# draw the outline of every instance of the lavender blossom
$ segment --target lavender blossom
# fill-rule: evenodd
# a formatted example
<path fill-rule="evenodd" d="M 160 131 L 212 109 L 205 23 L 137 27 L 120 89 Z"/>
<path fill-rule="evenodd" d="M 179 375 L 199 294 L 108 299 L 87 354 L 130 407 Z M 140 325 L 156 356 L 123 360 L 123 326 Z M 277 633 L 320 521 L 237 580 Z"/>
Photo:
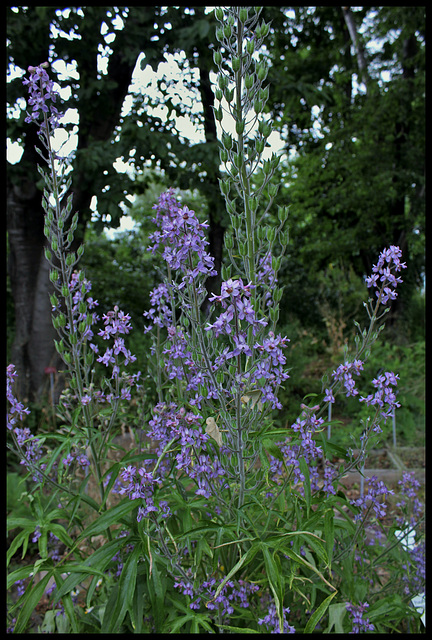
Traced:
<path fill-rule="evenodd" d="M 357 605 L 347 602 L 346 607 L 352 622 L 352 631 L 349 633 L 359 633 L 363 632 L 374 631 L 375 629 L 374 625 L 370 623 L 369 618 L 364 619 L 363 615 L 369 606 L 368 602 L 360 603 Z"/>
<path fill-rule="evenodd" d="M 387 511 L 387 504 L 379 498 L 381 497 L 386 498 L 386 496 L 395 494 L 393 490 L 387 488 L 383 481 L 378 480 L 377 476 L 373 476 L 365 479 L 368 486 L 366 494 L 355 500 L 349 502 L 360 509 L 360 513 L 356 514 L 354 519 L 357 521 L 363 517 L 362 512 L 369 512 L 371 508 L 375 513 L 376 518 L 381 518 L 385 516 Z"/>
<path fill-rule="evenodd" d="M 290 613 L 290 609 L 284 606 L 283 611 L 284 616 L 283 621 L 283 628 L 282 632 L 281 632 L 275 604 L 271 603 L 269 606 L 267 615 L 265 617 L 258 620 L 258 625 L 264 625 L 268 628 L 272 628 L 271 629 L 270 633 L 274 634 L 283 633 L 295 633 L 295 628 L 289 624 L 285 617 L 286 615 Z"/>
<path fill-rule="evenodd" d="M 28 111 L 25 123 L 38 122 L 41 114 L 47 114 L 48 121 L 52 130 L 56 129 L 63 114 L 59 112 L 53 104 L 59 96 L 58 92 L 54 87 L 54 82 L 50 79 L 46 69 L 50 65 L 46 62 L 36 67 L 31 66 L 27 69 L 30 73 L 30 79 L 23 79 L 23 84 L 28 86 L 29 95 L 28 104 L 32 107 L 32 111 L 29 115 Z M 45 119 L 41 120 L 39 134 L 44 133 L 47 135 Z"/>
<path fill-rule="evenodd" d="M 372 275 L 366 278 L 366 283 L 369 288 L 373 287 L 376 289 L 375 293 L 382 305 L 386 305 L 389 300 L 393 300 L 397 298 L 396 288 L 398 284 L 402 283 L 402 279 L 395 276 L 394 272 L 398 273 L 402 269 L 406 268 L 406 263 L 401 263 L 400 259 L 402 252 L 399 247 L 393 245 L 382 251 L 377 264 L 372 267 Z"/>

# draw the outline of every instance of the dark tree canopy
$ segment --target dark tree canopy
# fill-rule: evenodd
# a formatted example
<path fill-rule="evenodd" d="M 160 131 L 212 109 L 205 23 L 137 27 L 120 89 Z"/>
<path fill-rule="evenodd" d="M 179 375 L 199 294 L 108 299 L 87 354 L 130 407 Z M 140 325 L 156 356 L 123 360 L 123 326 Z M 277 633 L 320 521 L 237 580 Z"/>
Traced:
<path fill-rule="evenodd" d="M 422 283 L 424 268 L 425 7 L 264 7 L 265 19 L 273 21 L 264 56 L 269 60 L 270 97 L 268 107 L 285 145 L 286 158 L 280 173 L 281 187 L 276 204 L 290 204 L 290 245 L 282 275 L 289 300 L 309 301 L 301 313 L 313 316 L 315 279 L 331 264 L 352 265 L 358 276 L 368 272 L 383 246 L 400 244 L 409 267 L 402 302 Z M 7 8 L 8 65 L 25 71 L 29 65 L 63 60 L 74 72 L 72 78 L 57 78 L 61 87 L 71 87 L 64 109 L 77 109 L 80 122 L 66 126 L 77 133 L 77 148 L 73 161 L 74 208 L 80 212 L 79 241 L 91 217 L 91 201 L 97 197 L 96 228 L 118 226 L 129 194 L 145 193 L 145 167 L 159 167 L 168 184 L 184 189 L 198 189 L 208 203 L 210 249 L 219 267 L 223 259 L 222 246 L 227 219 L 217 183 L 220 170 L 211 78 L 216 21 L 203 7 L 28 7 Z M 23 147 L 21 161 L 8 167 L 8 267 L 15 312 L 15 337 L 10 356 L 20 374 L 20 396 L 36 397 L 45 381 L 43 370 L 55 357 L 49 302 L 48 266 L 45 260 L 40 176 L 37 171 L 36 127 L 24 124 L 22 77 L 8 82 L 8 137 Z M 186 84 L 202 107 L 198 114 L 187 103 L 175 98 L 176 84 L 158 76 L 159 97 L 133 92 L 128 113 L 123 110 L 138 59 L 156 71 L 167 54 L 176 54 Z M 202 141 L 193 143 L 179 134 L 174 125 L 176 116 L 190 117 L 203 133 Z M 113 165 L 118 157 L 129 162 L 144 179 L 135 181 L 126 173 L 118 173 Z M 167 118 L 153 116 L 151 107 L 166 104 Z M 101 56 L 106 59 L 106 67 L 97 66 Z M 209 289 L 217 287 L 217 281 L 208 283 Z"/>

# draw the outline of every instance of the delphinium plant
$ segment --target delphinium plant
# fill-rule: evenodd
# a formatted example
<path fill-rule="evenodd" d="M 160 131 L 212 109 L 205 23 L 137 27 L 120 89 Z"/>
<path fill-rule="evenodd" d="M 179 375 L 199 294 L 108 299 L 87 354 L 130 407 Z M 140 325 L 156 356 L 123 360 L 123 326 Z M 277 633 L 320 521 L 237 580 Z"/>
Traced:
<path fill-rule="evenodd" d="M 323 380 L 322 393 L 300 407 L 298 418 L 289 428 L 275 428 L 271 417 L 281 407 L 277 391 L 289 381 L 289 338 L 277 332 L 278 307 L 282 294 L 277 275 L 288 240 L 286 207 L 277 209 L 278 225 L 271 225 L 269 213 L 278 190 L 273 177 L 280 158 L 262 159 L 272 127 L 264 111 L 270 88 L 264 85 L 268 68 L 259 53 L 270 27 L 255 7 L 215 8 L 220 49 L 213 54 L 218 70 L 215 117 L 222 127 L 220 159 L 225 171 L 221 186 L 232 225 L 226 243 L 229 261 L 222 269 L 221 290 L 208 296 L 204 281 L 215 273 L 205 234 L 208 225 L 176 198 L 174 188 L 163 194 L 156 205 L 150 251 L 160 254 L 166 272 L 151 293 L 151 308 L 143 314 L 153 341 L 148 369 L 154 377 L 158 398 L 148 423 L 137 425 L 146 432 L 150 445 L 123 453 L 121 460 L 109 461 L 120 410 L 140 390 L 138 376 L 127 375 L 126 367 L 134 358 L 125 344 L 131 318 L 117 308 L 105 315 L 98 335 L 110 345 L 100 355 L 94 341 L 98 318 L 90 284 L 76 266 L 83 249 L 70 251 L 77 223 L 70 198 L 61 206 L 70 185 L 69 162 L 52 151 L 51 139 L 60 117 L 52 105 L 56 92 L 45 67 L 30 68 L 30 120 L 38 122 L 48 170 L 41 170 L 46 186 L 43 202 L 46 214 L 47 259 L 51 265 L 53 321 L 60 337 L 56 344 L 70 378 L 57 410 L 64 421 L 57 433 L 33 435 L 19 424 L 27 409 L 13 396 L 14 366 L 8 365 L 9 430 L 12 447 L 28 470 L 33 487 L 28 496 L 32 517 L 10 519 L 10 527 L 19 529 L 9 550 L 9 559 L 31 540 L 38 544 L 39 557 L 34 564 L 11 571 L 8 584 L 26 588 L 9 612 L 14 632 L 24 631 L 34 608 L 48 588 L 63 627 L 72 632 L 252 632 L 256 633 L 396 631 L 406 620 L 419 629 L 419 615 L 409 602 L 423 587 L 408 578 L 420 555 L 408 552 L 395 535 L 397 524 L 387 529 L 381 524 L 392 491 L 372 477 L 359 500 L 350 500 L 340 481 L 345 473 L 363 464 L 372 438 L 378 436 L 397 403 L 395 393 L 398 376 L 386 371 L 373 381 L 375 393 L 364 397 L 357 389 L 363 365 L 380 332 L 404 266 L 398 246 L 384 249 L 365 284 L 377 293 L 365 303 L 369 321 L 367 328 L 360 327 L 351 353 L 347 348 L 343 362 Z M 332 445 L 324 437 L 326 409 L 342 392 L 370 406 L 357 457 L 348 451 L 346 465 L 332 465 Z M 420 508 L 408 518 L 404 499 L 398 507 L 419 544 Z M 94 359 L 106 366 L 108 374 L 100 385 L 94 375 Z M 50 544 L 63 545 L 63 554 L 53 553 Z M 96 497 L 88 495 L 91 482 L 99 489 Z M 252 178 L 259 171 L 263 175 L 258 187 Z"/>

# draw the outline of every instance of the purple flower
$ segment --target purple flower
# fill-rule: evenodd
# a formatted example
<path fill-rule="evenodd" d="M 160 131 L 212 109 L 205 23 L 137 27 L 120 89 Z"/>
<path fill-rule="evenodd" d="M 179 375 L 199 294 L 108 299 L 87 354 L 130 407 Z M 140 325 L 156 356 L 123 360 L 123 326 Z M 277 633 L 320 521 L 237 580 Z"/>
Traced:
<path fill-rule="evenodd" d="M 360 509 L 360 513 L 355 515 L 355 521 L 361 520 L 363 512 L 367 511 L 372 508 L 377 518 L 381 518 L 385 516 L 387 511 L 387 505 L 385 501 L 386 496 L 394 494 L 393 490 L 387 488 L 383 481 L 378 480 L 377 476 L 375 475 L 365 479 L 368 486 L 367 493 L 359 498 L 349 502 Z M 384 501 L 380 498 L 384 497 Z"/>
<path fill-rule="evenodd" d="M 398 272 L 402 269 L 406 268 L 406 264 L 399 261 L 402 254 L 401 248 L 391 245 L 388 249 L 384 249 L 381 253 L 377 264 L 372 267 L 372 275 L 366 278 L 366 283 L 369 288 L 373 287 L 378 290 L 375 292 L 381 304 L 386 305 L 389 299 L 393 300 L 397 298 L 396 288 L 398 284 L 402 283 L 402 279 L 394 275 L 393 271 Z"/>
<path fill-rule="evenodd" d="M 358 376 L 363 368 L 363 362 L 357 359 L 352 362 L 346 362 L 338 366 L 336 370 L 332 372 L 332 376 L 334 377 L 336 381 L 342 382 L 346 390 L 346 397 L 358 395 L 358 392 L 355 386 L 355 382 L 352 376 L 353 373 Z"/>
<path fill-rule="evenodd" d="M 279 621 L 276 610 L 276 606 L 272 602 L 269 606 L 267 615 L 265 617 L 258 620 L 259 625 L 264 625 L 271 629 L 270 633 L 275 634 L 281 633 L 280 628 Z M 283 621 L 283 629 L 282 633 L 295 633 L 295 628 L 289 624 L 285 617 L 286 615 L 290 613 L 290 609 L 284 606 L 283 611 L 284 616 Z"/>
<path fill-rule="evenodd" d="M 347 602 L 346 607 L 352 622 L 352 631 L 349 633 L 359 633 L 363 632 L 374 631 L 375 629 L 374 625 L 370 623 L 369 618 L 363 619 L 363 615 L 369 606 L 368 602 L 360 603 L 356 605 Z"/>
<path fill-rule="evenodd" d="M 53 105 L 59 95 L 58 91 L 54 89 L 54 82 L 50 79 L 48 74 L 45 69 L 49 66 L 48 63 L 43 63 L 37 67 L 29 66 L 30 78 L 23 79 L 23 84 L 28 86 L 29 96 L 28 103 L 32 108 L 32 112 L 27 114 L 25 122 L 28 123 L 39 120 L 40 113 L 49 115 L 48 118 L 52 130 L 56 129 L 63 114 L 59 113 L 57 109 Z M 47 135 L 45 121 L 43 117 L 39 132 L 43 132 Z"/>

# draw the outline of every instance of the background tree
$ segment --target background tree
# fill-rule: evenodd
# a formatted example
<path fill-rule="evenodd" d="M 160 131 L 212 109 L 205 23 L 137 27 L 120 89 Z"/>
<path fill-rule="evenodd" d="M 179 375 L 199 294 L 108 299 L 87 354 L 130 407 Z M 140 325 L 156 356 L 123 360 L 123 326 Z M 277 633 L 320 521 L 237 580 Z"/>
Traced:
<path fill-rule="evenodd" d="M 280 279 L 286 285 L 280 320 L 294 314 L 305 324 L 320 322 L 323 296 L 338 297 L 341 278 L 326 279 L 329 267 L 359 278 L 369 271 L 380 250 L 390 243 L 401 244 L 408 267 L 400 300 L 402 305 L 422 283 L 424 267 L 424 75 L 425 21 L 423 7 L 344 8 L 340 7 L 264 7 L 265 19 L 273 22 L 265 55 L 269 61 L 270 98 L 268 105 L 285 146 L 286 159 L 281 168 L 279 194 L 268 216 L 276 215 L 276 205 L 289 203 L 291 241 Z M 144 169 L 149 166 L 157 167 L 169 185 L 201 193 L 208 205 L 210 251 L 220 266 L 226 219 L 218 185 L 219 164 L 211 85 L 216 24 L 203 7 L 9 7 L 7 24 L 8 63 L 23 70 L 46 60 L 67 63 L 71 77 L 58 76 L 59 85 L 72 88 L 64 108 L 77 109 L 78 121 L 67 126 L 78 138 L 73 164 L 74 206 L 80 213 L 80 241 L 92 215 L 91 201 L 98 200 L 92 228 L 117 227 L 131 193 L 145 196 L 151 183 Z M 9 120 L 8 137 L 23 147 L 22 160 L 8 169 L 8 241 L 10 283 L 15 313 L 15 337 L 11 357 L 20 374 L 20 396 L 37 397 L 44 380 L 43 370 L 54 356 L 48 292 L 48 267 L 43 255 L 43 216 L 39 176 L 35 170 L 36 127 L 24 126 L 22 77 L 8 83 Z M 176 55 L 183 81 L 201 110 L 180 96 L 179 81 L 157 75 L 158 98 L 130 84 L 139 59 L 156 72 L 169 53 Z M 177 118 L 188 117 L 201 137 L 198 144 L 179 134 Z M 118 157 L 131 165 L 138 180 L 116 171 L 113 165 Z M 338 282 L 330 293 L 317 293 L 317 282 Z M 143 217 L 149 216 L 147 203 L 139 200 Z M 154 107 L 164 107 L 163 117 L 154 115 Z M 209 289 L 217 287 L 217 282 L 208 282 Z"/>
<path fill-rule="evenodd" d="M 304 294 L 304 287 L 331 263 L 352 264 L 357 275 L 368 273 L 380 250 L 388 243 L 400 245 L 409 267 L 403 293 L 395 308 L 400 311 L 410 300 L 416 288 L 422 286 L 424 274 L 424 222 L 425 58 L 425 7 L 414 7 L 409 11 L 402 7 L 360 8 L 353 11 L 345 7 L 300 7 L 280 12 L 274 8 L 272 40 L 269 46 L 271 91 L 270 96 L 271 106 L 288 149 L 296 152 L 283 177 L 280 197 L 289 200 L 292 240 L 285 266 L 290 300 Z M 302 288 L 297 276 L 303 279 Z"/>
<path fill-rule="evenodd" d="M 142 162 L 150 158 L 172 174 L 177 168 L 171 166 L 173 154 L 179 164 L 183 161 L 182 153 L 186 156 L 189 168 L 187 179 L 180 171 L 176 182 L 203 183 L 205 174 L 212 176 L 203 188 L 212 193 L 216 208 L 211 212 L 210 223 L 216 227 L 212 236 L 212 248 L 220 263 L 223 237 L 220 206 L 216 195 L 217 169 L 215 162 L 215 125 L 210 117 L 212 97 L 209 84 L 209 56 L 207 39 L 202 60 L 198 54 L 200 39 L 212 37 L 214 32 L 210 16 L 201 21 L 195 19 L 193 10 L 156 7 L 90 7 L 65 9 L 58 7 L 20 7 L 8 9 L 8 63 L 23 70 L 47 60 L 51 62 L 62 60 L 72 65 L 78 78 L 72 84 L 72 93 L 65 107 L 77 110 L 79 115 L 78 142 L 73 161 L 73 180 L 74 206 L 80 215 L 80 226 L 76 239 L 79 243 L 92 213 L 90 207 L 93 196 L 97 198 L 97 228 L 106 225 L 118 226 L 123 211 L 119 206 L 130 189 L 128 175 L 117 173 L 113 166 L 115 160 L 123 155 L 128 158 L 133 147 Z M 10 355 L 19 373 L 18 395 L 32 399 L 39 395 L 44 381 L 44 368 L 55 360 L 49 301 L 48 266 L 43 253 L 45 243 L 39 176 L 35 168 L 38 157 L 34 149 L 37 129 L 23 125 L 25 114 L 19 99 L 24 95 L 21 77 L 8 83 L 8 104 L 22 109 L 20 115 L 10 120 L 8 134 L 11 141 L 19 141 L 23 148 L 22 160 L 8 170 L 8 225 L 10 285 L 15 307 L 15 336 Z M 177 51 L 186 42 L 190 53 L 200 60 L 202 69 L 201 97 L 206 100 L 203 117 L 205 142 L 192 153 L 188 140 L 179 140 L 170 120 L 165 125 L 144 113 L 145 133 L 140 136 L 137 122 L 140 111 L 135 100 L 130 117 L 122 117 L 122 110 L 139 54 L 155 69 L 168 51 Z M 101 56 L 106 60 L 106 72 L 99 63 Z M 69 85 L 70 79 L 59 79 L 59 85 Z M 146 100 L 146 96 L 140 96 L 141 106 Z M 175 154 L 167 152 L 171 144 Z"/>

